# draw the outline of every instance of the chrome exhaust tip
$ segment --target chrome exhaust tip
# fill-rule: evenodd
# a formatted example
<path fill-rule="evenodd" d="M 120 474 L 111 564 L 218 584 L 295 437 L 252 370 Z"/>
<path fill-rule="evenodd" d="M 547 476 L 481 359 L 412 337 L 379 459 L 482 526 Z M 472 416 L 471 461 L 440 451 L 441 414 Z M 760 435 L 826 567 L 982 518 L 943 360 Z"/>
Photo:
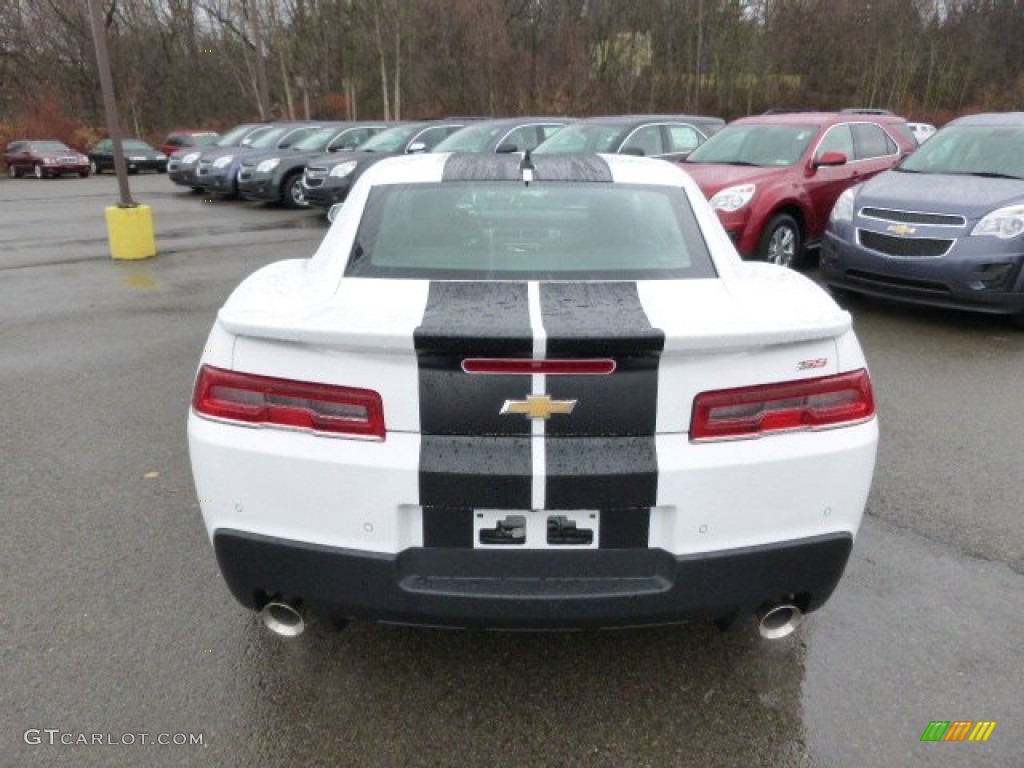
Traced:
<path fill-rule="evenodd" d="M 261 610 L 260 615 L 266 628 L 280 637 L 293 638 L 302 634 L 306 628 L 305 610 L 300 601 L 286 598 L 276 598 L 269 601 Z"/>
<path fill-rule="evenodd" d="M 761 610 L 758 614 L 758 631 L 762 638 L 774 640 L 784 638 L 793 633 L 802 622 L 803 612 L 796 606 L 787 602 L 773 605 Z"/>

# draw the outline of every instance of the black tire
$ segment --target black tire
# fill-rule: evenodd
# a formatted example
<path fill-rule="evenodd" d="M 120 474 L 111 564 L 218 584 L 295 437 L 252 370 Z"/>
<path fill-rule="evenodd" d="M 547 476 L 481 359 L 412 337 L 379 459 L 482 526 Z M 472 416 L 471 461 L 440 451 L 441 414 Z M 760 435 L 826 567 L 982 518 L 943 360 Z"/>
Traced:
<path fill-rule="evenodd" d="M 761 235 L 757 250 L 757 259 L 796 270 L 802 265 L 803 255 L 803 239 L 800 227 L 796 220 L 788 214 L 778 214 L 771 219 Z"/>
<path fill-rule="evenodd" d="M 78 175 L 82 178 L 87 178 L 91 175 L 89 170 L 82 170 L 84 171 L 80 171 Z"/>
<path fill-rule="evenodd" d="M 45 173 L 42 166 L 37 164 L 33 168 L 33 174 L 37 179 L 41 179 L 45 178 Z"/>
<path fill-rule="evenodd" d="M 13 179 L 20 178 L 22 174 L 14 165 L 8 165 L 8 173 L 9 177 Z"/>
<path fill-rule="evenodd" d="M 304 208 L 307 207 L 302 188 L 302 173 L 300 171 L 291 173 L 284 179 L 281 189 L 282 201 L 285 207 L 292 209 Z"/>

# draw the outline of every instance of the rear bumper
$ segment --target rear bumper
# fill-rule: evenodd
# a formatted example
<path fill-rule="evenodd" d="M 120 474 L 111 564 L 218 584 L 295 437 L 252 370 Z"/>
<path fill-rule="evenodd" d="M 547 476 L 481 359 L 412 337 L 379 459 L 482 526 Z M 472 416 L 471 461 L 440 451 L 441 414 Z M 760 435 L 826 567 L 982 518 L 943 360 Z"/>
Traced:
<path fill-rule="evenodd" d="M 332 618 L 356 618 L 417 625 L 533 629 L 549 629 L 657 624 L 749 614 L 765 604 L 789 598 L 809 613 L 827 601 L 844 571 L 852 546 L 852 535 L 840 533 L 725 551 L 677 556 L 660 549 L 565 551 L 486 551 L 470 549 L 413 547 L 396 554 L 382 554 L 303 543 L 222 528 L 212 536 L 219 566 L 234 596 L 242 605 L 257 611 L 269 597 L 278 594 L 301 598 L 318 614 Z"/>

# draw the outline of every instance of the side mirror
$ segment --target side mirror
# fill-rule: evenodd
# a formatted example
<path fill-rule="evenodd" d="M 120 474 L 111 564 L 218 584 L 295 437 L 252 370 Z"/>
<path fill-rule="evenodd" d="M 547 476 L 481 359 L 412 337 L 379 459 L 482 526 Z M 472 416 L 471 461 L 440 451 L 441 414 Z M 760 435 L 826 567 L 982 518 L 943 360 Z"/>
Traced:
<path fill-rule="evenodd" d="M 407 152 L 409 154 L 426 152 L 427 146 L 423 141 L 413 142 L 413 143 L 409 145 Z"/>
<path fill-rule="evenodd" d="M 827 151 L 813 161 L 813 167 L 832 166 L 837 166 L 846 164 L 848 160 L 846 154 L 838 151 Z"/>
<path fill-rule="evenodd" d="M 327 218 L 329 222 L 333 223 L 338 216 L 340 215 L 343 203 L 336 203 L 330 207 L 327 213 Z"/>
<path fill-rule="evenodd" d="M 509 154 L 518 152 L 519 150 L 518 146 L 514 143 L 509 142 L 501 144 L 495 150 L 497 154 Z"/>

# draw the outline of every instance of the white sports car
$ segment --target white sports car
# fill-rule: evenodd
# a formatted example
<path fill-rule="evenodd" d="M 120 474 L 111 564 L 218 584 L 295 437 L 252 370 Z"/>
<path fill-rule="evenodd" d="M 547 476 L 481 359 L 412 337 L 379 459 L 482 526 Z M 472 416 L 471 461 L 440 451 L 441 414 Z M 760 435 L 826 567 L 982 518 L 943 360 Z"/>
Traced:
<path fill-rule="evenodd" d="M 351 618 L 424 625 L 541 628 L 651 624 L 702 618 L 728 625 L 761 612 L 763 635 L 783 635 L 827 600 L 842 575 L 865 506 L 875 462 L 877 425 L 869 375 L 848 314 L 811 280 L 791 270 L 741 261 L 698 188 L 681 169 L 664 161 L 626 156 L 536 156 L 427 154 L 383 160 L 362 176 L 314 257 L 270 264 L 243 281 L 219 312 L 199 367 L 188 424 L 189 447 L 201 510 L 222 572 L 234 596 L 282 635 L 301 632 L 306 610 L 339 627 Z"/>

